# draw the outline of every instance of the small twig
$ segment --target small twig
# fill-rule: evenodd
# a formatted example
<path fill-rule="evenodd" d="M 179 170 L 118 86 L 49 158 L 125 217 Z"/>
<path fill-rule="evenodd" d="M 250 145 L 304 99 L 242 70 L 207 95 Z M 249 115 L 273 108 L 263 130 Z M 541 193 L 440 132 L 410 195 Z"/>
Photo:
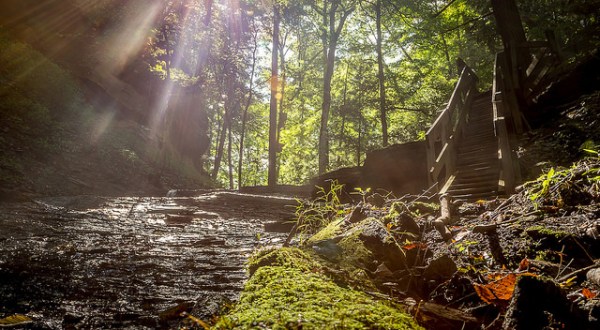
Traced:
<path fill-rule="evenodd" d="M 524 218 L 535 214 L 541 212 L 538 210 L 536 210 L 508 220 L 501 221 L 496 223 L 483 225 L 477 225 L 471 230 L 476 233 L 484 233 L 489 232 L 495 230 L 498 226 L 512 223 L 520 220 Z"/>
<path fill-rule="evenodd" d="M 557 276 L 554 278 L 556 279 L 567 269 L 568 269 L 571 264 L 574 260 L 574 258 L 572 258 L 566 266 L 561 270 L 560 271 L 560 266 L 558 270 L 559 270 Z"/>
<path fill-rule="evenodd" d="M 571 236 L 572 238 L 575 242 L 583 251 L 589 259 L 593 262 L 595 262 L 595 261 L 588 252 L 582 244 L 575 237 Z"/>
<path fill-rule="evenodd" d="M 598 262 L 593 262 L 595 263 L 591 265 L 572 272 L 559 278 L 557 281 L 559 282 L 563 282 L 574 276 L 575 276 L 583 272 L 585 272 L 591 269 L 596 268 L 600 266 L 600 263 Z"/>
<path fill-rule="evenodd" d="M 562 267 L 564 251 L 565 247 L 565 245 L 562 245 L 561 250 L 559 254 L 560 260 L 558 267 L 558 271 L 560 272 L 561 267 Z M 558 273 L 557 276 L 558 278 Z"/>
<path fill-rule="evenodd" d="M 496 218 L 495 217 L 501 212 L 503 208 L 507 206 L 512 202 L 516 195 L 511 195 L 511 196 L 499 205 L 492 213 L 492 217 Z"/>

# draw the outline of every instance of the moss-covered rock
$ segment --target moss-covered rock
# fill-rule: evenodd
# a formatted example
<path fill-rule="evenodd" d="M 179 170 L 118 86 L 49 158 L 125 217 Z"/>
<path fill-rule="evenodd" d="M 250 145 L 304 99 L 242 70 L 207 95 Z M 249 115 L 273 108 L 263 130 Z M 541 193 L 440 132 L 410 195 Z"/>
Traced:
<path fill-rule="evenodd" d="M 339 219 L 330 223 L 322 229 L 320 230 L 308 239 L 305 244 L 309 246 L 321 241 L 332 239 L 343 232 L 343 227 L 344 221 L 343 219 Z"/>
<path fill-rule="evenodd" d="M 332 329 L 336 328 L 351 329 L 421 329 L 410 316 L 392 304 L 382 301 L 376 301 L 365 293 L 341 287 L 323 275 L 304 271 L 293 267 L 275 266 L 265 266 L 258 269 L 247 283 L 238 303 L 229 314 L 223 317 L 216 325 L 215 329 L 242 329 L 267 327 L 271 329 Z"/>
<path fill-rule="evenodd" d="M 288 247 L 290 248 L 270 248 L 257 251 L 248 261 L 247 265 L 250 276 L 254 274 L 258 268 L 266 266 L 280 266 L 288 268 L 294 268 L 303 271 L 311 271 L 320 266 L 307 253 L 298 248 Z"/>

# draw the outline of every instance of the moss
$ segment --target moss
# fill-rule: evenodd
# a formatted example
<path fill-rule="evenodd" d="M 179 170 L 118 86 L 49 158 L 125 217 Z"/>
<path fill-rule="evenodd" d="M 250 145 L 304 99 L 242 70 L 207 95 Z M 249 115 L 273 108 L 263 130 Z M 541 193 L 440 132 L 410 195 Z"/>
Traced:
<path fill-rule="evenodd" d="M 339 246 L 344 250 L 343 257 L 341 262 L 342 266 L 347 266 L 360 267 L 365 264 L 368 260 L 372 260 L 373 255 L 370 250 L 366 248 L 363 242 L 360 238 L 361 231 L 356 229 L 347 234 L 339 243 Z"/>
<path fill-rule="evenodd" d="M 238 303 L 229 314 L 223 317 L 216 325 L 215 329 L 244 329 L 253 328 L 290 329 L 302 327 L 304 329 L 332 329 L 336 328 L 353 329 L 421 329 L 410 316 L 389 303 L 375 300 L 364 293 L 340 287 L 324 276 L 319 274 L 307 272 L 294 268 L 279 266 L 266 266 L 258 269 L 247 283 Z"/>
<path fill-rule="evenodd" d="M 309 271 L 313 270 L 319 266 L 307 253 L 297 248 L 269 248 L 267 249 L 259 250 L 250 258 L 247 264 L 249 274 L 251 275 L 255 273 L 258 268 L 266 266 L 280 266 L 298 269 L 304 271 Z"/>
<path fill-rule="evenodd" d="M 408 206 L 410 211 L 414 213 L 416 213 L 420 215 L 430 214 L 434 214 L 440 211 L 440 205 L 436 203 L 428 203 L 416 201 L 412 203 Z"/>
<path fill-rule="evenodd" d="M 311 245 L 320 241 L 331 239 L 338 235 L 342 233 L 342 229 L 343 219 L 339 219 L 330 223 L 311 237 L 306 241 L 306 245 Z"/>
<path fill-rule="evenodd" d="M 526 229 L 526 231 L 530 236 L 534 237 L 538 236 L 553 237 L 559 240 L 569 236 L 571 235 L 568 232 L 557 230 L 543 226 L 537 225 L 538 226 L 533 226 Z"/>

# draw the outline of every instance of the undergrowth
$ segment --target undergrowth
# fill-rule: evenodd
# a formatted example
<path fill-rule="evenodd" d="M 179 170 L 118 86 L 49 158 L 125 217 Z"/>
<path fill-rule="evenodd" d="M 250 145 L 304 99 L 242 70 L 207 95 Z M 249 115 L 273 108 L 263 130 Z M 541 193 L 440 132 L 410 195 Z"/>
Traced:
<path fill-rule="evenodd" d="M 596 151 L 589 150 L 587 151 L 595 156 L 583 159 L 575 163 L 569 168 L 551 168 L 535 180 L 527 182 L 523 185 L 526 195 L 536 208 L 547 208 L 549 207 L 560 208 L 578 205 L 587 203 L 593 199 L 598 199 L 600 196 L 600 158 Z"/>
<path fill-rule="evenodd" d="M 345 213 L 343 206 L 340 199 L 340 195 L 344 186 L 336 180 L 331 180 L 329 189 L 322 187 L 318 187 L 317 198 L 308 201 L 298 200 L 298 204 L 295 213 L 297 219 L 296 230 L 297 236 L 301 242 L 314 234 L 321 229 L 325 227 L 335 219 Z"/>

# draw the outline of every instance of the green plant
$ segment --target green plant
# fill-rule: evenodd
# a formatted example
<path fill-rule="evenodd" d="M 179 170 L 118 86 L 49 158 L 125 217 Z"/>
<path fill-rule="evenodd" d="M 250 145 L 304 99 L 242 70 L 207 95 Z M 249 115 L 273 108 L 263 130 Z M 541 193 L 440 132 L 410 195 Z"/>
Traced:
<path fill-rule="evenodd" d="M 536 180 L 527 182 L 525 186 L 529 188 L 526 193 L 529 198 L 533 203 L 536 208 L 544 202 L 544 200 L 550 198 L 555 189 L 554 187 L 565 179 L 570 173 L 568 170 L 562 170 L 557 172 L 553 167 L 547 173 L 542 175 Z"/>
<path fill-rule="evenodd" d="M 342 191 L 344 184 L 339 184 L 337 180 L 330 180 L 329 190 L 323 187 L 317 187 L 318 191 L 315 199 L 307 201 L 299 200 L 295 213 L 297 219 L 296 228 L 296 232 L 301 242 L 305 239 L 330 223 L 335 218 L 344 214 L 344 210 L 339 196 Z"/>
<path fill-rule="evenodd" d="M 369 188 L 364 189 L 360 187 L 357 187 L 353 189 L 356 191 L 350 194 L 360 195 L 363 203 L 366 203 L 367 197 L 371 192 L 372 190 L 373 189 Z"/>

